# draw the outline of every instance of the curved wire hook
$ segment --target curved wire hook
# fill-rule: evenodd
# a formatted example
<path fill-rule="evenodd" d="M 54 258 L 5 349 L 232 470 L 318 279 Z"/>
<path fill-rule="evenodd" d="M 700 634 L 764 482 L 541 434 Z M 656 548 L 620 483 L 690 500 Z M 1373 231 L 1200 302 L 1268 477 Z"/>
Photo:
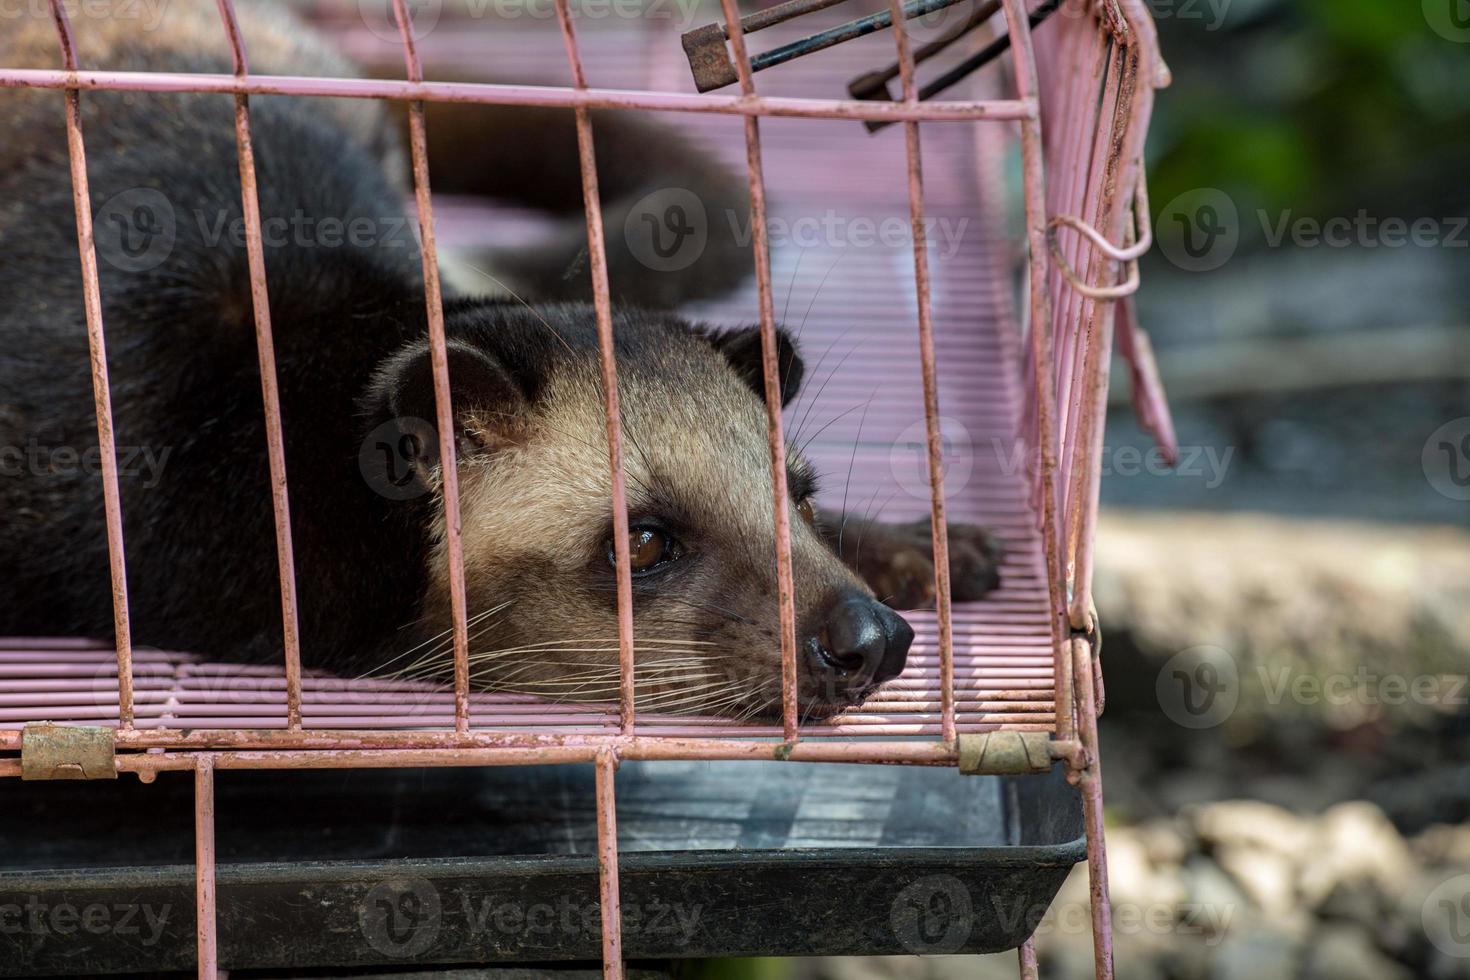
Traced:
<path fill-rule="evenodd" d="M 1071 215 L 1057 215 L 1050 220 L 1047 227 L 1047 241 L 1058 268 L 1068 283 L 1082 295 L 1097 300 L 1122 298 L 1136 292 L 1140 282 L 1137 259 L 1147 252 L 1153 243 L 1152 230 L 1146 217 L 1149 213 L 1147 189 L 1143 167 L 1140 163 L 1139 176 L 1133 208 L 1136 240 L 1133 244 L 1120 247 L 1115 246 L 1089 224 Z M 1100 251 L 1115 261 L 1129 263 L 1128 277 L 1124 282 L 1109 286 L 1094 286 L 1083 282 L 1060 249 L 1057 229 L 1064 226 L 1073 229 L 1089 241 Z"/>

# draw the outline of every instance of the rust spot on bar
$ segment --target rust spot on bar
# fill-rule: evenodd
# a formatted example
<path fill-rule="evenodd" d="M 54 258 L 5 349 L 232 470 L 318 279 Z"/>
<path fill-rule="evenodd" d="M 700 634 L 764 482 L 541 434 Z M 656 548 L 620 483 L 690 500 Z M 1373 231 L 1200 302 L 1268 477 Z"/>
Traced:
<path fill-rule="evenodd" d="M 899 103 L 739 95 L 701 95 L 671 92 L 499 84 L 258 75 L 243 79 L 218 74 L 61 70 L 0 68 L 0 87 L 170 92 L 204 92 L 295 95 L 342 98 L 369 98 L 400 101 L 429 101 L 521 106 L 609 108 L 799 118 L 950 121 L 985 120 L 1010 121 L 1028 118 L 1036 113 L 1035 104 L 1014 100 L 940 101 L 912 107 Z"/>
<path fill-rule="evenodd" d="M 905 121 L 907 182 L 913 247 L 924 402 L 931 512 L 931 536 L 935 573 L 935 592 L 941 666 L 941 733 L 946 742 L 956 741 L 954 688 L 952 606 L 944 478 L 931 295 L 923 204 L 922 162 L 918 121 Z M 918 101 L 913 54 L 906 31 L 894 30 L 905 103 L 914 104 Z M 895 23 L 901 18 L 900 0 L 888 0 Z"/>
<path fill-rule="evenodd" d="M 1020 980 L 1039 980 L 1039 971 L 1037 957 L 1034 944 L 1034 937 L 1030 937 L 1019 947 L 1018 953 Z"/>
<path fill-rule="evenodd" d="M 598 852 L 604 980 L 622 980 L 621 931 L 615 788 L 615 775 L 619 758 L 613 750 L 601 750 L 595 758 L 595 792 L 597 809 Z"/>
<path fill-rule="evenodd" d="M 787 0 L 787 2 L 762 10 L 757 11 L 743 17 L 740 22 L 743 33 L 748 35 L 794 18 L 846 2 L 846 0 Z M 722 38 L 726 36 L 727 26 L 723 24 L 716 24 Z"/>
<path fill-rule="evenodd" d="M 1090 344 L 1084 370 L 1086 388 L 1079 425 L 1079 440 L 1084 440 L 1081 459 L 1073 474 L 1072 496 L 1076 503 L 1075 548 L 1073 552 L 1074 585 L 1068 610 L 1069 622 L 1073 629 L 1084 629 L 1091 603 L 1092 547 L 1097 517 L 1107 393 L 1116 304 L 1093 304 L 1088 333 L 1096 333 L 1095 342 Z M 1126 158 L 1125 146 L 1140 57 L 1135 49 L 1127 48 L 1124 55 L 1108 150 L 1104 166 L 1104 185 L 1099 210 L 1104 226 L 1104 237 L 1125 217 L 1119 205 L 1118 176 Z M 1130 281 L 1136 289 L 1137 263 L 1131 269 Z"/>
<path fill-rule="evenodd" d="M 263 250 L 262 228 L 247 95 L 239 92 L 235 97 L 235 128 L 246 246 L 251 285 L 251 296 L 264 407 L 281 599 L 288 727 L 301 727 L 301 668 L 297 596 L 280 403 Z M 231 0 L 216 0 L 228 39 L 236 78 L 248 78 L 248 58 Z"/>
<path fill-rule="evenodd" d="M 455 445 L 455 421 L 453 416 L 442 301 L 431 201 L 423 102 L 413 100 L 409 105 L 411 154 L 428 324 L 441 466 L 441 491 L 443 495 L 453 637 L 455 708 L 455 728 L 461 733 L 469 730 L 467 607 Z M 403 45 L 409 82 L 422 83 L 423 75 L 412 32 L 412 23 L 403 0 L 393 0 L 393 7 Z"/>
<path fill-rule="evenodd" d="M 729 57 L 725 29 L 719 24 L 710 24 L 684 34 L 681 40 L 698 92 L 705 92 L 724 87 L 737 81 L 738 75 Z"/>
<path fill-rule="evenodd" d="M 81 123 L 80 94 L 75 84 L 65 87 L 66 126 L 70 176 L 77 231 L 96 423 L 98 435 L 114 619 L 114 631 L 119 679 L 119 726 L 126 731 L 134 723 L 134 694 L 130 619 L 117 462 L 96 252 L 93 233 L 91 203 Z M 49 0 L 67 78 L 74 82 L 78 66 L 69 20 L 60 0 Z"/>
<path fill-rule="evenodd" d="M 780 742 L 770 738 L 695 737 L 662 735 L 646 736 L 551 734 L 532 732 L 373 730 L 330 731 L 246 730 L 228 729 L 183 731 L 160 729 L 118 733 L 116 744 L 122 760 L 138 757 L 127 753 L 151 749 L 224 752 L 233 751 L 319 755 L 323 752 L 351 752 L 370 756 L 409 752 L 476 753 L 525 752 L 534 760 L 548 761 L 535 753 L 581 752 L 586 759 L 602 748 L 615 748 L 624 759 L 769 759 Z M 889 739 L 836 740 L 804 740 L 785 747 L 791 761 L 895 762 L 952 765 L 957 758 L 955 746 L 931 739 L 902 741 Z M 477 764 L 449 762 L 439 764 Z"/>
<path fill-rule="evenodd" d="M 1065 601 L 1061 587 L 1061 555 L 1057 523 L 1056 397 L 1052 347 L 1053 324 L 1045 228 L 1046 214 L 1044 147 L 1039 113 L 1023 120 L 1020 127 L 1029 267 L 1031 385 L 1035 408 L 1036 453 L 1038 458 L 1040 528 L 1043 540 L 1055 669 L 1059 689 L 1069 673 L 1068 632 L 1064 629 Z M 1038 82 L 1027 12 L 1020 0 L 1002 0 L 1012 45 L 1013 71 L 1019 101 L 1035 106 L 1038 95 Z M 1071 714 L 1058 711 L 1056 722 L 1058 738 L 1073 737 Z"/>
<path fill-rule="evenodd" d="M 790 515 L 776 334 L 767 225 L 767 213 L 758 117 L 748 115 L 745 121 L 748 181 L 751 204 L 752 245 L 757 280 L 764 390 L 768 421 L 768 438 L 773 484 L 773 501 L 778 575 L 783 729 L 788 742 L 798 738 L 795 614 L 790 533 Z M 721 0 L 743 98 L 756 98 L 745 40 L 739 29 L 739 15 L 736 0 Z"/>
<path fill-rule="evenodd" d="M 1093 685 L 1092 648 L 1086 639 L 1075 639 L 1071 644 L 1073 674 L 1078 696 L 1079 733 L 1085 767 L 1070 773 L 1082 793 L 1086 830 L 1090 904 L 1093 928 L 1094 958 L 1097 980 L 1114 980 L 1110 897 L 1104 833 L 1104 806 L 1098 750 L 1097 716 Z"/>
<path fill-rule="evenodd" d="M 631 735 L 635 721 L 636 680 L 635 675 L 633 605 L 629 548 L 629 533 L 620 410 L 605 240 L 595 160 L 596 156 L 589 110 L 583 105 L 575 109 L 580 174 L 582 184 L 604 400 L 609 457 L 619 643 L 619 694 L 620 722 L 623 733 Z M 576 89 L 586 90 L 586 78 L 566 0 L 556 0 L 556 10 Z"/>
<path fill-rule="evenodd" d="M 214 758 L 205 754 L 194 758 L 195 786 L 195 840 L 196 940 L 198 975 L 213 979 L 218 973 L 215 863 L 215 829 Z"/>

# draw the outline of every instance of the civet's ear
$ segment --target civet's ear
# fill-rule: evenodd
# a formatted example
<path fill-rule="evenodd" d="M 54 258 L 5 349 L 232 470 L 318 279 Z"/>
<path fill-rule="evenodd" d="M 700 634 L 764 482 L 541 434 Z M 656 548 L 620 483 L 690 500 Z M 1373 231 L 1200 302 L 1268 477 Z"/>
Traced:
<path fill-rule="evenodd" d="M 760 330 L 758 325 L 725 330 L 701 331 L 707 340 L 724 355 L 730 366 L 762 401 L 765 396 L 764 376 Z M 782 406 L 788 405 L 798 393 L 804 374 L 804 365 L 794 340 L 786 329 L 778 326 L 776 332 L 776 351 Z"/>
<path fill-rule="evenodd" d="M 519 443 L 523 429 L 525 412 L 531 402 L 525 385 L 493 354 L 456 338 L 446 342 L 451 407 L 456 428 L 456 451 L 459 456 L 491 453 Z M 380 364 L 362 401 L 376 423 L 396 423 L 407 442 L 402 454 L 430 467 L 437 465 L 438 449 L 435 433 L 437 414 L 431 352 L 426 339 L 407 344 Z"/>

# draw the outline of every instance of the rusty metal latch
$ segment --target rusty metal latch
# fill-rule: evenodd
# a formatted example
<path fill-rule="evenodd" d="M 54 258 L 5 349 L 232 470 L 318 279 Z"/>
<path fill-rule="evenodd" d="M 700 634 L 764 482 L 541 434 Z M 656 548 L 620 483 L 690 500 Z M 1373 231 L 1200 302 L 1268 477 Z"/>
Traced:
<path fill-rule="evenodd" d="M 1053 762 L 1049 748 L 1050 734 L 1046 732 L 1028 732 L 999 731 L 987 733 L 959 735 L 959 770 L 966 775 L 1015 775 L 1045 773 L 1050 770 Z"/>
<path fill-rule="evenodd" d="M 47 722 L 26 724 L 22 734 L 21 749 L 22 780 L 116 779 L 113 729 L 91 726 L 62 726 Z"/>

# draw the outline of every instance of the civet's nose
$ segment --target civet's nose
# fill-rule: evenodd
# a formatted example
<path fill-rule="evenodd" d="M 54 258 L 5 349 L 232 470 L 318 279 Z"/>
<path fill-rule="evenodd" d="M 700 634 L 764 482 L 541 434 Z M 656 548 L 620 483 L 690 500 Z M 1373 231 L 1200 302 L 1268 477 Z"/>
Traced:
<path fill-rule="evenodd" d="M 832 692 L 838 695 L 856 695 L 901 674 L 914 634 L 908 623 L 888 607 L 867 596 L 848 595 L 840 598 L 828 612 L 818 633 L 807 641 L 807 651 L 813 667 L 830 679 Z"/>

